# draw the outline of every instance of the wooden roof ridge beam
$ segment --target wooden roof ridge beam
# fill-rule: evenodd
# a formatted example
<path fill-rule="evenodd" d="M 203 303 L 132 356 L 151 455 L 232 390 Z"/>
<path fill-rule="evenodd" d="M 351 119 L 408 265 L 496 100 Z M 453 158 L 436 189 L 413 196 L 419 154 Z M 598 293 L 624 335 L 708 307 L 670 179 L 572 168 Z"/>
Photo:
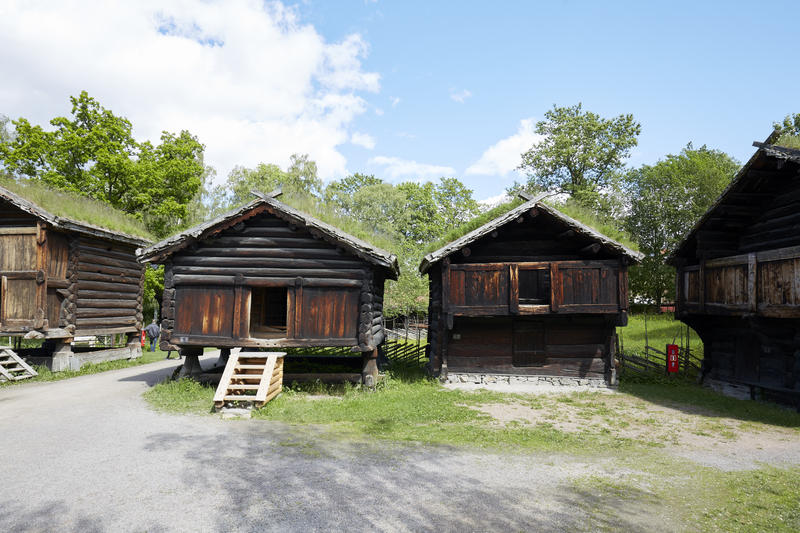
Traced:
<path fill-rule="evenodd" d="M 283 194 L 282 187 L 278 187 L 278 188 L 268 193 L 264 193 L 258 190 L 253 189 L 249 192 L 254 195 L 261 199 L 273 198 L 277 198 Z"/>

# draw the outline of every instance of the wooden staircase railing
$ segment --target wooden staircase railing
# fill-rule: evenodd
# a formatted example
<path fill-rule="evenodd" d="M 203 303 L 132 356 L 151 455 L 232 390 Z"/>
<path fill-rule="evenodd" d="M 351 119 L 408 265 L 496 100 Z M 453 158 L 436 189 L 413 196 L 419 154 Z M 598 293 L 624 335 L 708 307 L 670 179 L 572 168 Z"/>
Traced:
<path fill-rule="evenodd" d="M 282 391 L 284 352 L 235 352 L 230 355 L 214 397 L 215 408 L 219 409 L 228 404 L 244 404 L 253 407 L 260 408 L 279 394 Z"/>
<path fill-rule="evenodd" d="M 39 374 L 21 358 L 9 347 L 0 347 L 0 382 L 11 381 L 16 381 L 37 376 Z"/>

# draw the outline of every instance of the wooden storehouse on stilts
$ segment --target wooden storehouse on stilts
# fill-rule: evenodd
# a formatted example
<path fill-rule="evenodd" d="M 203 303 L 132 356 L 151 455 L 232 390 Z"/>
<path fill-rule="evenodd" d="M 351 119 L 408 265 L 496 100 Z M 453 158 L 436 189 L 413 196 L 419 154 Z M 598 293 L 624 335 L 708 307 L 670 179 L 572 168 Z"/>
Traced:
<path fill-rule="evenodd" d="M 165 278 L 161 346 L 163 350 L 179 350 L 187 357 L 183 372 L 189 374 L 200 373 L 198 358 L 204 347 L 217 347 L 228 353 L 232 348 L 271 349 L 310 347 L 344 347 L 363 354 L 363 377 L 368 384 L 377 377 L 377 349 L 386 336 L 383 327 L 384 280 L 398 278 L 397 257 L 276 200 L 278 193 L 258 194 L 256 199 L 238 209 L 158 243 L 140 253 L 143 262 L 165 264 Z"/>
<path fill-rule="evenodd" d="M 768 144 L 776 139 L 774 134 L 764 143 L 754 143 L 758 150 L 737 174 L 732 182 L 667 260 L 677 268 L 676 316 L 695 330 L 704 341 L 702 376 L 710 385 L 752 396 L 762 392 L 785 401 L 800 401 L 800 151 Z"/>
<path fill-rule="evenodd" d="M 582 224 L 536 198 L 523 195 L 524 203 L 425 257 L 419 267 L 422 274 L 428 273 L 430 289 L 429 318 L 430 371 L 442 378 L 457 382 L 546 381 L 555 383 L 610 384 L 615 382 L 615 327 L 627 324 L 628 296 L 628 265 L 640 261 L 640 254 Z"/>
<path fill-rule="evenodd" d="M 0 187 L 0 337 L 14 337 L 44 341 L 44 349 L 34 350 L 33 362 L 48 364 L 55 371 L 80 368 L 83 363 L 137 357 L 142 355 L 138 335 L 142 325 L 143 268 L 136 258 L 136 248 L 150 244 L 148 240 L 52 214 L 8 189 Z M 125 336 L 124 347 L 92 350 L 73 350 L 74 337 Z"/>

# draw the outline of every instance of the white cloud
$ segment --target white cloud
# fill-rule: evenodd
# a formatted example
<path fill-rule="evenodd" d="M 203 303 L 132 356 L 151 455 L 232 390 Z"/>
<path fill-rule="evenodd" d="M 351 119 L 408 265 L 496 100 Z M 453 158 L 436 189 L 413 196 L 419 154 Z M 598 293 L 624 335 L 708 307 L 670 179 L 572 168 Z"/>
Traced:
<path fill-rule="evenodd" d="M 450 98 L 454 101 L 458 103 L 464 103 L 468 98 L 472 96 L 472 94 L 469 90 L 465 89 L 458 91 L 451 89 L 450 94 Z"/>
<path fill-rule="evenodd" d="M 517 133 L 509 137 L 502 139 L 484 151 L 480 158 L 466 169 L 466 175 L 489 175 L 504 176 L 515 170 L 521 164 L 521 155 L 541 140 L 542 136 L 535 134 L 535 122 L 533 118 L 521 120 Z"/>
<path fill-rule="evenodd" d="M 351 135 L 351 143 L 365 148 L 371 150 L 375 147 L 376 142 L 373 137 L 368 134 L 356 132 Z"/>
<path fill-rule="evenodd" d="M 391 98 L 390 96 L 391 105 L 393 108 L 397 106 L 401 101 L 401 98 L 399 97 L 392 96 Z"/>
<path fill-rule="evenodd" d="M 456 173 L 455 169 L 451 167 L 419 163 L 415 161 L 395 157 L 377 156 L 370 159 L 369 163 L 375 165 L 385 167 L 383 172 L 390 179 L 396 179 L 400 178 L 409 179 L 419 179 L 436 178 L 444 176 L 451 176 Z"/>
<path fill-rule="evenodd" d="M 477 201 L 481 206 L 487 210 L 497 206 L 509 200 L 510 198 L 506 192 L 490 197 Z"/>
<path fill-rule="evenodd" d="M 359 93 L 379 91 L 379 74 L 362 70 L 362 61 L 368 45 L 358 34 L 349 35 L 339 42 L 328 43 L 313 26 L 299 21 L 295 11 L 280 4 L 241 0 L 180 0 L 172 4 L 154 1 L 99 3 L 70 0 L 54 2 L 0 4 L 0 62 L 3 66 L 3 82 L 0 86 L 0 112 L 44 125 L 53 117 L 70 114 L 69 97 L 85 89 L 105 107 L 132 120 L 137 138 L 157 141 L 163 129 L 176 132 L 187 128 L 206 145 L 206 162 L 216 167 L 221 180 L 235 164 L 251 166 L 263 161 L 286 165 L 292 153 L 307 153 L 317 162 L 321 178 L 331 178 L 346 173 L 346 160 L 337 147 L 349 141 L 348 126 L 368 108 Z"/>

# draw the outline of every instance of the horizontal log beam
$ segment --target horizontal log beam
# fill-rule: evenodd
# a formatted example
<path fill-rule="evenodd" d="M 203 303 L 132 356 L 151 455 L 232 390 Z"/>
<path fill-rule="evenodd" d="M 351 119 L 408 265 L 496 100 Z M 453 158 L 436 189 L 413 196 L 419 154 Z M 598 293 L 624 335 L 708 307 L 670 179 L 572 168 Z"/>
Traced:
<path fill-rule="evenodd" d="M 173 264 L 177 267 L 190 266 L 225 267 L 268 267 L 317 268 L 330 269 L 349 268 L 358 269 L 366 267 L 364 262 L 345 258 L 344 257 L 315 259 L 309 258 L 266 258 L 262 257 L 252 258 L 237 257 L 237 250 L 231 250 L 229 257 L 219 257 L 213 256 L 209 257 L 189 256 L 184 257 L 180 256 L 174 258 Z"/>
<path fill-rule="evenodd" d="M 79 318 L 108 317 L 122 317 L 131 316 L 135 319 L 135 309 L 125 308 L 101 308 L 81 307 L 79 306 L 76 311 L 76 316 Z"/>
<path fill-rule="evenodd" d="M 234 254 L 240 257 L 291 258 L 305 258 L 310 259 L 330 257 L 330 258 L 341 257 L 348 257 L 343 251 L 332 248 L 275 248 L 253 247 L 217 247 L 215 241 L 210 241 L 193 252 L 182 252 L 180 257 L 193 257 L 197 256 L 208 257 L 229 257 Z"/>
<path fill-rule="evenodd" d="M 192 285 L 207 286 L 211 285 L 228 286 L 236 285 L 236 276 L 215 276 L 192 274 L 176 274 L 173 279 L 174 285 Z M 255 277 L 248 276 L 241 278 L 240 284 L 249 287 L 294 287 L 296 277 Z M 359 279 L 309 278 L 303 278 L 303 285 L 311 287 L 338 287 L 359 288 L 363 284 Z"/>
<path fill-rule="evenodd" d="M 138 284 L 110 283 L 78 280 L 78 291 L 83 293 L 83 290 L 104 291 L 112 291 L 118 293 L 136 293 L 140 290 Z"/>
<path fill-rule="evenodd" d="M 248 277 L 306 277 L 336 279 L 361 279 L 363 276 L 363 269 L 329 269 L 257 268 L 211 267 L 173 266 L 173 272 L 176 276 L 180 274 L 208 275 L 227 276 L 235 276 L 238 274 Z"/>

